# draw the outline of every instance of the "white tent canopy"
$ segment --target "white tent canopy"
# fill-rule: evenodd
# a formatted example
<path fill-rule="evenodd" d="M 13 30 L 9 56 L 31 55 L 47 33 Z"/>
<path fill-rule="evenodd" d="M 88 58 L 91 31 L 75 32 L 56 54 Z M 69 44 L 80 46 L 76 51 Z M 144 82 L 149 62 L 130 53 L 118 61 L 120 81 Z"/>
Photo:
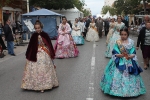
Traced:
<path fill-rule="evenodd" d="M 102 15 L 101 14 L 97 14 L 96 16 L 97 18 L 100 17 L 102 18 Z"/>
<path fill-rule="evenodd" d="M 4 7 L 1 9 L 6 10 L 13 11 L 15 10 L 11 7 Z"/>
<path fill-rule="evenodd" d="M 103 18 L 105 19 L 111 17 L 110 14 L 109 10 L 104 16 Z"/>
<path fill-rule="evenodd" d="M 117 15 L 114 15 L 113 18 L 117 19 Z"/>
<path fill-rule="evenodd" d="M 69 9 L 65 10 L 67 9 L 58 10 L 50 9 L 53 11 L 57 13 L 59 13 L 65 16 L 66 16 L 67 20 L 70 20 L 73 24 L 75 20 L 75 18 L 83 17 L 83 13 L 80 11 L 75 7 L 76 8 Z M 58 23 L 59 23 L 59 22 L 58 21 Z"/>

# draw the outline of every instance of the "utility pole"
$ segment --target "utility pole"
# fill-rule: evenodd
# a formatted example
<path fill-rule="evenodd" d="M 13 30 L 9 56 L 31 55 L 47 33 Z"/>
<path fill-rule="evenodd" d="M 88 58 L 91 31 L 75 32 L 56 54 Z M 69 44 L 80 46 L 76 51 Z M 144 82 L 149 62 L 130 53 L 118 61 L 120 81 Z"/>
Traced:
<path fill-rule="evenodd" d="M 29 0 L 27 0 L 27 13 L 29 13 Z"/>
<path fill-rule="evenodd" d="M 144 13 L 146 16 L 146 0 L 143 0 L 143 3 Z"/>
<path fill-rule="evenodd" d="M 29 13 L 29 0 L 27 0 L 27 13 Z M 26 41 L 30 41 L 28 39 L 28 34 L 30 33 L 26 33 Z"/>

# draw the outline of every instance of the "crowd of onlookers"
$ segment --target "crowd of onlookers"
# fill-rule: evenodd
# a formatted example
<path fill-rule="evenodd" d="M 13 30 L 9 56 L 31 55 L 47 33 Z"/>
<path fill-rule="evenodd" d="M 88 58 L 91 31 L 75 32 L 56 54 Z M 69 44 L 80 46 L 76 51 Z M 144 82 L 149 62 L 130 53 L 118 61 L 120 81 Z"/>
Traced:
<path fill-rule="evenodd" d="M 12 21 L 9 19 L 7 19 L 4 24 L 0 21 L 0 58 L 3 58 L 5 56 L 3 52 L 4 50 L 8 50 L 8 54 L 12 55 L 10 56 L 15 56 L 14 49 L 15 48 L 14 45 L 14 40 L 16 39 L 14 39 L 16 32 L 17 29 L 19 31 L 20 30 L 20 26 L 18 21 L 14 22 L 10 22 Z M 5 40 L 7 42 L 5 45 Z"/>

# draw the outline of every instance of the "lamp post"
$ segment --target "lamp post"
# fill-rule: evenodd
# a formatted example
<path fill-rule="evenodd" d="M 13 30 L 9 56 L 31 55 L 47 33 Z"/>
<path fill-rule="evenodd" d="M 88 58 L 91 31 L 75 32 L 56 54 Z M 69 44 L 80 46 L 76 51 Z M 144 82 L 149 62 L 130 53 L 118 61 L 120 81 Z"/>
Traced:
<path fill-rule="evenodd" d="M 27 13 L 29 13 L 29 0 L 27 0 Z M 26 33 L 26 41 L 28 41 L 28 33 Z"/>
<path fill-rule="evenodd" d="M 29 0 L 27 0 L 27 13 L 29 13 Z"/>
<path fill-rule="evenodd" d="M 145 15 L 146 13 L 146 2 L 147 1 L 143 0 L 144 12 Z"/>

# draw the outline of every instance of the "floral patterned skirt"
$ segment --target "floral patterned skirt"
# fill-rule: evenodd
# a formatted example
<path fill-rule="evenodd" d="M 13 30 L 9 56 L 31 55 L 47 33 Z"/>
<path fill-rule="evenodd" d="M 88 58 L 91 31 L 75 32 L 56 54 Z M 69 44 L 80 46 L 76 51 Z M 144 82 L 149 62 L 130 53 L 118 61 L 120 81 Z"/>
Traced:
<path fill-rule="evenodd" d="M 112 51 L 116 43 L 116 41 L 120 39 L 120 36 L 118 32 L 114 32 L 116 33 L 113 33 L 112 38 L 111 36 L 109 43 L 108 41 L 107 49 L 105 53 L 105 57 L 111 58 L 112 56 Z"/>
<path fill-rule="evenodd" d="M 104 93 L 115 96 L 124 97 L 135 97 L 146 93 L 146 89 L 144 85 L 143 81 L 140 75 L 133 75 L 129 74 L 127 68 L 126 69 L 125 71 L 121 71 L 117 69 L 115 64 L 111 59 L 110 61 L 106 67 L 105 69 L 104 76 L 103 74 L 100 84 L 100 88 L 101 86 L 102 91 L 104 91 Z"/>
<path fill-rule="evenodd" d="M 113 31 L 115 30 L 111 29 L 110 29 L 107 35 L 106 44 L 108 45 L 109 42 L 113 34 Z"/>
<path fill-rule="evenodd" d="M 58 80 L 56 74 L 56 73 L 53 62 L 50 57 L 43 49 L 39 48 L 38 49 L 37 58 L 37 62 L 27 61 L 29 60 L 27 60 L 24 73 L 24 76 L 23 76 L 21 88 L 23 89 L 32 90 L 45 90 L 52 89 L 54 87 L 58 87 Z"/>
<path fill-rule="evenodd" d="M 81 45 L 79 44 L 83 45 L 84 43 L 84 38 L 81 36 L 72 36 L 74 40 L 74 41 L 77 45 Z"/>
<path fill-rule="evenodd" d="M 90 28 L 88 32 L 87 31 L 86 40 L 90 42 L 95 41 L 97 41 L 95 42 L 99 41 L 99 34 L 95 29 L 91 28 Z"/>
<path fill-rule="evenodd" d="M 62 42 L 63 43 L 58 43 L 58 39 L 56 42 L 55 47 L 55 58 L 70 58 L 77 57 L 79 53 L 79 51 L 71 35 L 69 35 L 70 37 L 70 41 L 69 39 L 70 43 L 68 45 L 64 45 L 66 44 Z"/>

